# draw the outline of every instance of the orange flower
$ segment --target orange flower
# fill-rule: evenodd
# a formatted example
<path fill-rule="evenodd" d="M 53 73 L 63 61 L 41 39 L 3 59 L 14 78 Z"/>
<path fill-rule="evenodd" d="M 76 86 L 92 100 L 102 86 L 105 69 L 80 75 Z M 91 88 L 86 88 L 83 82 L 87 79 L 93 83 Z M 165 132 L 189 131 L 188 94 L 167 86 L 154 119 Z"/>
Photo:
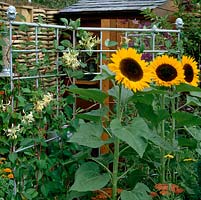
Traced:
<path fill-rule="evenodd" d="M 112 196 L 112 188 L 104 188 L 100 191 L 101 190 L 96 191 L 97 196 L 96 194 L 96 196 L 91 198 L 91 200 L 107 200 L 109 196 L 110 199 Z M 119 188 L 117 190 L 118 195 L 119 194 L 120 194 L 123 190 Z"/>
<path fill-rule="evenodd" d="M 9 173 L 7 177 L 10 179 L 13 179 L 14 177 L 14 176 L 11 172 L 10 175 Z"/>
<path fill-rule="evenodd" d="M 160 183 L 155 185 L 155 189 L 157 189 L 161 195 L 169 195 L 171 191 L 172 192 L 176 194 L 179 194 L 185 191 L 177 185 L 175 184 L 162 184 Z"/>
<path fill-rule="evenodd" d="M 13 171 L 9 168 L 5 168 L 4 170 L 3 168 L 3 172 L 7 173 L 11 173 Z"/>
<path fill-rule="evenodd" d="M 153 198 L 159 195 L 155 192 L 150 192 L 150 194 L 149 195 Z"/>

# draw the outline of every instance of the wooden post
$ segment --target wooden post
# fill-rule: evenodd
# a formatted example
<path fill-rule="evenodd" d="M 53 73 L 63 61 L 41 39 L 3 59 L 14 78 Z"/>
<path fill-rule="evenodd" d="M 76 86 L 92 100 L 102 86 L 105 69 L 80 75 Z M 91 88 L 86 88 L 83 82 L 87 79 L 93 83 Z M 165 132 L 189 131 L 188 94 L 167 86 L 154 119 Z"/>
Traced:
<path fill-rule="evenodd" d="M 109 48 L 104 45 L 105 40 L 107 39 L 111 40 L 116 41 L 117 37 L 117 33 L 115 32 L 108 31 L 104 31 L 103 34 L 103 39 L 102 37 L 103 45 L 103 50 L 116 49 L 116 47 Z M 114 28 L 116 27 L 116 19 L 102 19 L 101 22 L 101 27 L 105 28 L 109 27 L 110 29 L 111 27 Z M 102 90 L 107 93 L 111 86 L 109 80 L 104 80 L 102 83 Z M 109 152 L 109 146 L 107 145 L 103 145 L 100 149 L 100 153 L 103 154 L 105 154 Z M 111 100 L 112 99 L 108 98 L 105 100 L 105 104 L 110 107 L 111 105 Z M 108 134 L 104 132 L 102 135 L 102 139 L 105 140 L 109 139 L 108 138 Z M 107 65 L 108 63 L 108 59 L 107 60 L 103 60 L 103 64 Z M 107 54 L 106 52 L 106 57 L 109 58 L 111 55 L 112 54 L 108 52 Z M 103 123 L 104 125 L 104 122 Z"/>

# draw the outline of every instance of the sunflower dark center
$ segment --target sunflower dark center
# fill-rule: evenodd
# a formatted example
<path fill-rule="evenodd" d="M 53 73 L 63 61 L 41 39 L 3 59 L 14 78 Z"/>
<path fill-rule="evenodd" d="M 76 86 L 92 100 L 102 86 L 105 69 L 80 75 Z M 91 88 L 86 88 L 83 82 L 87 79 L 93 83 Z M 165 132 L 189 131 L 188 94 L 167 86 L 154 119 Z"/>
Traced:
<path fill-rule="evenodd" d="M 141 78 L 142 80 L 143 75 L 143 71 L 141 67 L 138 62 L 133 59 L 129 58 L 124 58 L 126 59 L 122 59 L 120 63 L 120 70 L 122 74 L 130 80 L 135 82 L 140 80 Z"/>
<path fill-rule="evenodd" d="M 184 69 L 185 81 L 190 82 L 192 82 L 194 75 L 193 70 L 191 66 L 192 65 L 186 64 L 185 64 L 183 68 Z"/>
<path fill-rule="evenodd" d="M 170 81 L 174 80 L 177 76 L 177 70 L 171 65 L 167 64 L 163 64 L 159 66 L 158 66 L 156 70 L 156 73 L 158 77 L 162 80 L 167 82 Z"/>

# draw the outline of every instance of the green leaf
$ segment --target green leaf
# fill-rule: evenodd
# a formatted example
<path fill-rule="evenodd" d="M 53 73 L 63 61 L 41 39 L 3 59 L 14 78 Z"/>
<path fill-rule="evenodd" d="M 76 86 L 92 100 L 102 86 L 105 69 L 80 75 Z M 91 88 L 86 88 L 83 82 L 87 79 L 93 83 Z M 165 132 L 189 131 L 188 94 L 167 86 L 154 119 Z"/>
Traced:
<path fill-rule="evenodd" d="M 20 96 L 16 96 L 16 97 L 18 100 L 18 106 L 23 107 L 25 106 L 26 100 L 24 97 Z"/>
<path fill-rule="evenodd" d="M 159 110 L 157 111 L 153 110 L 153 106 L 138 102 L 137 104 L 136 102 L 136 107 L 138 111 L 140 116 L 152 122 L 155 127 L 157 127 L 159 123 L 163 120 L 168 118 L 169 116 L 169 112 L 166 110 Z"/>
<path fill-rule="evenodd" d="M 64 47 L 72 47 L 72 43 L 68 40 L 62 40 L 61 43 Z"/>
<path fill-rule="evenodd" d="M 15 163 L 15 162 L 17 158 L 17 153 L 10 153 L 12 154 L 8 154 L 10 155 L 8 156 L 10 161 L 13 163 Z"/>
<path fill-rule="evenodd" d="M 38 196 L 38 191 L 37 193 L 36 189 L 32 188 L 30 188 L 25 191 L 27 192 L 23 192 L 23 194 L 26 198 L 30 200 L 33 199 Z"/>
<path fill-rule="evenodd" d="M 187 84 L 182 83 L 182 84 L 176 86 L 176 88 L 175 92 L 191 92 L 196 91 L 197 92 L 201 92 L 201 89 L 198 87 L 197 87 Z"/>
<path fill-rule="evenodd" d="M 127 103 L 129 99 L 133 96 L 133 92 L 132 91 L 127 89 L 122 86 L 121 89 L 121 102 L 123 105 Z M 108 92 L 109 95 L 115 97 L 117 100 L 119 97 L 119 86 L 115 86 L 111 88 Z"/>
<path fill-rule="evenodd" d="M 112 47 L 117 45 L 119 43 L 115 41 L 111 41 L 110 39 L 106 39 L 105 42 L 105 46 L 108 47 Z"/>
<path fill-rule="evenodd" d="M 136 117 L 129 126 L 123 127 L 118 119 L 116 119 L 112 120 L 110 125 L 111 127 L 112 133 L 117 137 L 128 144 L 131 147 L 138 153 L 140 157 L 142 157 L 144 153 L 148 143 L 146 139 L 145 140 L 146 135 L 148 135 L 150 131 L 147 125 L 142 118 Z"/>
<path fill-rule="evenodd" d="M 201 128 L 199 127 L 185 127 L 185 128 L 188 132 L 189 133 L 190 133 L 192 137 L 198 141 L 201 141 Z"/>
<path fill-rule="evenodd" d="M 79 18 L 74 21 L 70 19 L 69 26 L 71 29 L 78 29 L 76 28 L 80 27 L 80 18 Z"/>
<path fill-rule="evenodd" d="M 81 197 L 87 194 L 85 193 L 87 192 L 80 192 L 74 191 L 70 191 L 67 195 L 66 200 L 70 200 L 79 199 L 79 197 Z"/>
<path fill-rule="evenodd" d="M 98 122 L 100 122 L 102 117 L 106 115 L 108 113 L 108 109 L 107 109 L 104 107 L 101 108 L 96 110 L 92 110 L 92 111 L 81 114 L 78 114 L 77 117 L 82 119 Z"/>
<path fill-rule="evenodd" d="M 190 96 L 191 95 L 195 97 L 201 98 L 201 92 L 190 92 Z"/>
<path fill-rule="evenodd" d="M 37 160 L 36 163 L 39 169 L 46 169 L 47 168 L 47 164 L 46 161 L 41 159 L 42 160 Z"/>
<path fill-rule="evenodd" d="M 121 194 L 121 200 L 152 200 L 151 196 L 148 194 L 150 191 L 150 190 L 145 184 L 141 183 L 137 183 L 137 184 L 133 190 L 132 191 L 128 191 L 124 190 Z"/>
<path fill-rule="evenodd" d="M 131 99 L 131 101 L 136 102 L 138 102 L 149 105 L 153 105 L 152 104 L 154 100 L 154 95 L 149 93 L 138 93 L 140 94 L 133 95 Z"/>
<path fill-rule="evenodd" d="M 100 173 L 99 165 L 93 162 L 87 162 L 89 163 L 84 163 L 77 171 L 75 175 L 75 181 L 74 183 L 70 189 L 72 192 L 72 190 L 80 192 L 93 191 L 98 190 L 104 187 L 108 183 L 110 179 L 110 175 L 107 173 Z"/>
<path fill-rule="evenodd" d="M 69 91 L 75 94 L 78 94 L 80 98 L 82 98 L 86 100 L 98 102 L 102 104 L 103 104 L 105 99 L 106 99 L 107 96 L 108 95 L 99 89 L 94 89 L 78 88 L 69 88 Z"/>
<path fill-rule="evenodd" d="M 106 143 L 101 138 L 102 132 L 103 134 L 103 129 L 101 124 L 86 123 L 82 123 L 79 128 L 70 139 L 69 142 L 74 143 L 78 143 L 80 145 L 89 146 L 87 147 L 96 148 L 101 146 Z"/>
<path fill-rule="evenodd" d="M 197 97 L 187 96 L 187 103 L 188 105 L 197 106 L 201 106 L 201 103 Z"/>
<path fill-rule="evenodd" d="M 114 77 L 114 73 L 110 71 L 108 67 L 105 65 L 100 66 L 101 70 L 102 68 L 102 73 L 95 76 L 94 80 L 93 78 L 94 81 L 99 80 L 103 80 L 110 79 Z"/>
<path fill-rule="evenodd" d="M 31 92 L 30 88 L 22 88 L 22 92 L 25 93 L 31 93 L 32 91 Z"/>
<path fill-rule="evenodd" d="M 185 126 L 189 127 L 187 126 L 201 125 L 201 118 L 198 116 L 196 116 L 190 113 L 184 112 L 175 112 L 177 113 L 173 113 L 172 115 L 175 119 L 178 124 L 178 126 Z"/>
<path fill-rule="evenodd" d="M 0 148 L 1 155 L 2 154 L 4 154 L 9 152 L 9 149 L 4 148 Z"/>
<path fill-rule="evenodd" d="M 47 197 L 49 192 L 48 188 L 44 185 L 46 184 L 42 184 L 41 188 L 40 189 L 42 193 L 45 197 Z"/>
<path fill-rule="evenodd" d="M 60 18 L 60 21 L 64 23 L 66 25 L 68 25 L 68 20 L 65 18 Z"/>

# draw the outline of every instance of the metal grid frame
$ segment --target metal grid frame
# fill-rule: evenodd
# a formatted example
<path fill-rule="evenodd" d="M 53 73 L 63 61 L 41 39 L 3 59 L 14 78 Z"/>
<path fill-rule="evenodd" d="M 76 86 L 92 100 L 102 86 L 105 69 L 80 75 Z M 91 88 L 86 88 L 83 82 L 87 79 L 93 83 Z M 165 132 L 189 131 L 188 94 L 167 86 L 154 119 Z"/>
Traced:
<path fill-rule="evenodd" d="M 67 76 L 67 74 L 59 73 L 59 63 L 58 65 L 59 53 L 62 53 L 58 51 L 57 52 L 56 58 L 55 62 L 56 72 L 55 74 L 47 75 L 46 74 L 33 76 L 16 76 L 13 72 L 13 53 L 35 53 L 35 61 L 37 64 L 38 60 L 39 54 L 41 50 L 38 45 L 38 36 L 40 28 L 44 28 L 48 29 L 50 28 L 55 30 L 55 38 L 58 44 L 59 42 L 59 35 L 62 31 L 66 31 L 70 28 L 65 26 L 59 25 L 44 24 L 34 23 L 29 23 L 13 21 L 5 22 L 8 26 L 9 36 L 9 65 L 7 70 L 5 65 L 3 71 L 7 72 L 0 73 L 0 77 L 6 77 L 10 78 L 10 86 L 11 92 L 14 88 L 14 82 L 17 80 L 32 79 L 36 80 L 37 87 L 39 86 L 38 80 L 41 78 L 48 78 L 55 77 L 57 81 L 56 82 L 56 94 L 58 94 L 59 84 L 59 78 L 63 76 Z M 159 29 L 154 26 L 150 29 L 125 28 L 115 28 L 93 27 L 79 27 L 75 30 L 73 30 L 73 48 L 76 44 L 76 31 L 83 30 L 89 31 L 91 32 L 95 31 L 100 33 L 100 49 L 91 51 L 99 54 L 99 64 L 102 65 L 103 63 L 103 53 L 111 53 L 117 51 L 112 49 L 103 49 L 104 44 L 103 37 L 104 32 L 119 32 L 123 33 L 127 37 L 133 36 L 138 37 L 147 35 L 151 38 L 152 48 L 144 50 L 144 53 L 151 53 L 154 59 L 155 54 L 160 53 L 165 53 L 169 50 L 159 50 L 155 48 L 156 41 L 158 33 L 172 33 L 176 34 L 179 42 L 180 38 L 181 29 L 174 30 L 164 29 Z M 35 48 L 30 50 L 21 49 L 19 50 L 13 49 L 13 39 L 14 34 L 13 29 L 14 26 L 19 26 L 21 25 L 25 25 L 29 27 L 34 27 L 35 31 Z M 100 81 L 99 87 L 102 91 L 102 81 Z M 12 96 L 12 107 L 14 110 L 14 100 Z M 94 75 L 102 73 L 101 71 L 93 73 Z M 80 52 L 86 52 L 89 50 L 83 50 Z M 16 150 L 16 152 L 20 152 L 22 150 Z M 52 50 L 47 50 L 48 52 L 52 52 Z M 136 34 L 130 34 L 132 33 L 138 33 Z M 57 101 L 59 98 L 57 95 Z"/>
<path fill-rule="evenodd" d="M 57 100 L 60 100 L 58 95 L 59 91 L 59 78 L 63 76 L 67 76 L 67 74 L 59 73 L 59 55 L 59 51 L 56 52 L 55 65 L 56 71 L 55 69 L 55 74 L 48 75 L 44 74 L 43 75 L 27 76 L 16 76 L 13 72 L 13 53 L 35 53 L 35 62 L 38 63 L 39 54 L 41 50 L 38 45 L 38 39 L 39 29 L 41 28 L 50 29 L 48 28 L 54 29 L 55 37 L 57 44 L 59 44 L 59 36 L 61 32 L 69 29 L 69 27 L 58 25 L 32 23 L 18 22 L 10 20 L 7 22 L 2 22 L 7 24 L 9 33 L 8 35 L 9 43 L 9 66 L 4 66 L 3 71 L 0 75 L 0 77 L 6 77 L 10 79 L 10 90 L 12 91 L 14 88 L 14 82 L 17 80 L 25 80 L 32 79 L 36 81 L 37 88 L 39 85 L 39 79 L 43 78 L 47 78 L 56 77 L 56 88 Z M 73 31 L 73 38 L 72 42 L 74 48 L 76 44 L 76 31 L 83 30 L 92 32 L 94 31 L 99 32 L 100 42 L 99 49 L 95 50 L 91 50 L 95 53 L 99 54 L 99 64 L 102 65 L 103 63 L 103 53 L 111 53 L 117 51 L 113 49 L 105 49 L 103 40 L 104 36 L 104 32 L 121 32 L 126 37 L 138 37 L 148 35 L 151 39 L 151 44 L 150 49 L 143 50 L 146 53 L 150 53 L 153 59 L 157 53 L 165 53 L 169 50 L 160 50 L 156 49 L 156 42 L 158 33 L 168 33 L 172 34 L 172 33 L 177 35 L 177 41 L 180 41 L 181 27 L 176 22 L 177 30 L 159 29 L 154 26 L 150 29 L 123 28 L 115 28 L 93 27 L 80 27 Z M 15 26 L 19 26 L 21 25 L 25 25 L 29 27 L 33 27 L 35 30 L 35 48 L 30 50 L 23 49 L 17 50 L 13 48 L 13 37 L 14 33 L 13 28 Z M 29 146 L 17 149 L 13 149 L 15 153 L 23 152 L 27 149 L 35 147 L 35 143 L 34 145 L 29 145 Z M 59 136 L 58 136 L 45 140 L 47 143 L 54 140 L 60 140 Z M 12 108 L 14 111 L 14 98 L 12 95 L 11 102 Z M 102 91 L 102 81 L 99 81 L 99 87 Z M 16 182 L 14 185 L 14 194 L 16 194 L 17 188 L 16 189 Z M 99 72 L 92 73 L 95 75 L 101 73 L 101 69 Z M 83 49 L 82 52 L 87 52 L 88 50 Z M 47 50 L 48 52 L 52 52 L 52 50 Z"/>

